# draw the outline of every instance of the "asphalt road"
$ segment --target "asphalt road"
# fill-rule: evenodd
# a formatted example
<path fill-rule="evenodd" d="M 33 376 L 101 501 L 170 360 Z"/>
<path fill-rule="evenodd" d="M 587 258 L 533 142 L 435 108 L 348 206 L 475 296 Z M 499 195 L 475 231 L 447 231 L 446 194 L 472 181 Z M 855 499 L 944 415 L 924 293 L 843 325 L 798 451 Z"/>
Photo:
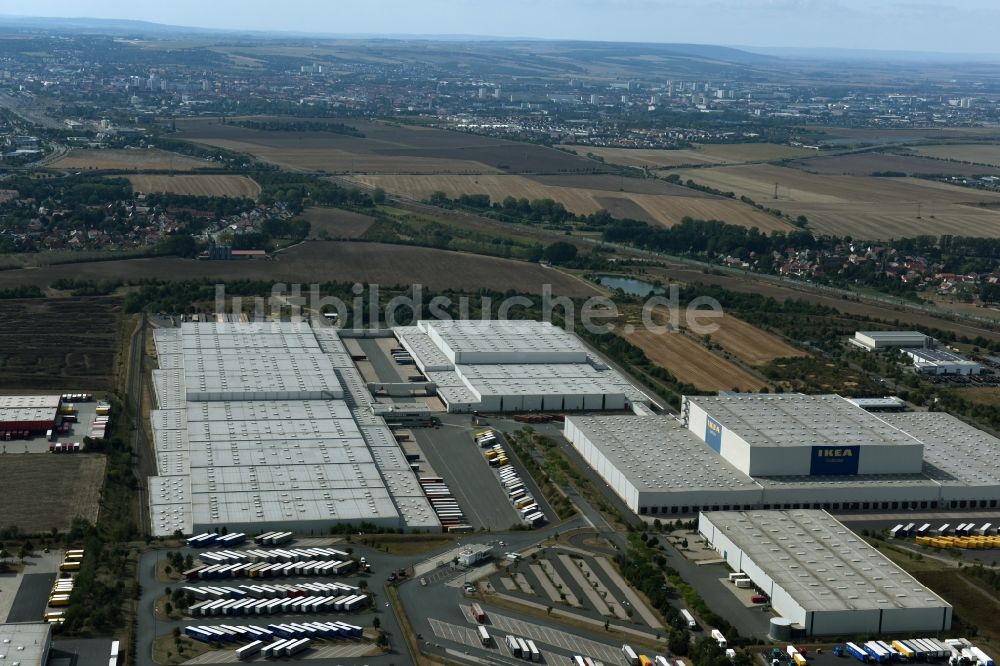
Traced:
<path fill-rule="evenodd" d="M 24 574 L 21 583 L 7 619 L 8 623 L 23 622 L 35 622 L 42 621 L 50 592 L 57 576 L 55 573 L 42 573 L 38 574 Z"/>

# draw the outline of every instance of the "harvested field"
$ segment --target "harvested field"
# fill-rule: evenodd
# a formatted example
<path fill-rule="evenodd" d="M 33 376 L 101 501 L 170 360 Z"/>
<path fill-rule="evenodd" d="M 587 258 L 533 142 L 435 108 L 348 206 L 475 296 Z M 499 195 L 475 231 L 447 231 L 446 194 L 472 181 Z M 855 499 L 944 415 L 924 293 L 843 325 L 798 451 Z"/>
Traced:
<path fill-rule="evenodd" d="M 114 389 L 115 355 L 119 346 L 120 301 L 111 297 L 81 297 L 76 298 L 22 299 L 0 300 L 0 389 L 55 391 L 108 391 Z M 45 274 L 48 268 L 0 272 L 10 284 L 27 283 L 24 278 L 6 277 L 7 273 Z M 60 277 L 79 277 L 79 267 L 99 264 L 58 265 Z"/>
<path fill-rule="evenodd" d="M 780 144 L 766 143 L 745 143 L 741 144 L 702 144 L 698 146 L 698 152 L 713 161 L 732 162 L 767 161 L 812 155 L 816 155 L 818 151 Z"/>
<path fill-rule="evenodd" d="M 601 157 L 607 162 L 628 166 L 653 169 L 712 164 L 726 165 L 752 161 L 766 161 L 815 155 L 816 151 L 778 144 L 762 143 L 749 143 L 745 144 L 703 144 L 691 149 L 670 150 L 658 149 L 639 149 L 578 146 L 575 150 L 581 154 L 591 153 Z"/>
<path fill-rule="evenodd" d="M 918 154 L 941 159 L 984 164 L 1000 167 L 1000 144 L 948 144 L 940 145 L 916 146 L 912 148 Z"/>
<path fill-rule="evenodd" d="M 808 356 L 807 353 L 789 344 L 779 337 L 755 327 L 748 323 L 731 315 L 726 315 L 714 321 L 720 328 L 711 335 L 711 340 L 747 364 L 754 366 L 763 366 L 777 358 Z"/>
<path fill-rule="evenodd" d="M 254 199 L 260 194 L 260 186 L 247 176 L 237 175 L 127 175 L 135 191 L 146 193 L 166 192 L 185 195 L 242 197 Z"/>
<path fill-rule="evenodd" d="M 409 175 L 405 176 L 355 176 L 352 180 L 371 187 L 381 187 L 388 192 L 420 200 L 427 199 L 434 191 L 442 191 L 451 197 L 477 193 L 488 194 L 493 201 L 501 201 L 508 196 L 531 199 L 551 198 L 562 203 L 569 210 L 578 214 L 588 214 L 601 209 L 617 210 L 626 215 L 629 211 L 643 219 L 668 226 L 678 223 L 685 216 L 703 219 L 721 219 L 731 223 L 757 227 L 766 231 L 792 228 L 786 222 L 730 199 L 706 195 L 698 191 L 654 180 L 621 178 L 606 176 L 570 176 L 532 177 L 500 175 L 471 176 L 457 175 Z"/>
<path fill-rule="evenodd" d="M 897 328 L 908 326 L 924 326 L 953 332 L 957 335 L 972 338 L 982 336 L 990 340 L 1000 341 L 1000 330 L 988 328 L 978 323 L 946 319 L 927 313 L 887 304 L 847 300 L 837 295 L 821 292 L 788 282 L 782 283 L 778 281 L 743 275 L 706 273 L 702 269 L 687 265 L 673 264 L 666 268 L 652 267 L 646 269 L 649 278 L 658 278 L 664 281 L 671 279 L 687 284 L 705 284 L 716 285 L 735 292 L 760 294 L 778 300 L 797 299 L 834 308 L 845 314 L 867 317 L 886 322 Z"/>
<path fill-rule="evenodd" d="M 748 196 L 759 203 L 778 208 L 792 216 L 804 215 L 809 219 L 810 227 L 818 232 L 839 235 L 849 234 L 857 238 L 880 239 L 930 233 L 985 236 L 1000 236 L 1000 213 L 976 204 L 1000 202 L 1000 194 L 978 191 L 914 178 L 878 178 L 847 176 L 825 176 L 806 173 L 800 170 L 767 165 L 748 165 L 694 170 L 679 173 L 702 184 Z M 778 186 L 778 200 L 772 199 L 776 182 Z"/>
<path fill-rule="evenodd" d="M 321 207 L 312 207 L 305 210 L 301 217 L 311 223 L 310 238 L 318 238 L 324 231 L 329 239 L 356 239 L 363 235 L 375 221 L 373 217 L 341 209 Z"/>
<path fill-rule="evenodd" d="M 794 160 L 789 166 L 814 174 L 832 175 L 868 176 L 877 172 L 898 172 L 910 175 L 919 174 L 941 174 L 961 176 L 1000 174 L 1000 169 L 995 168 L 954 163 L 919 156 L 876 153 L 859 153 L 846 155 L 818 157 L 810 159 Z"/>
<path fill-rule="evenodd" d="M 162 170 L 190 171 L 201 168 L 211 168 L 214 163 L 179 154 L 155 149 L 123 150 L 73 149 L 65 157 L 51 165 L 55 168 L 79 169 Z"/>
<path fill-rule="evenodd" d="M 9 453 L 3 456 L 4 487 L 3 526 L 17 526 L 22 532 L 30 534 L 47 533 L 53 528 L 65 532 L 70 528 L 73 518 L 79 516 L 94 524 L 97 520 L 106 462 L 105 456 L 94 454 L 17 454 L 17 442 L 7 442 L 2 445 Z"/>
<path fill-rule="evenodd" d="M 124 260 L 48 266 L 43 268 L 0 271 L 0 289 L 23 284 L 47 285 L 58 278 L 74 278 L 82 280 L 114 280 L 140 277 L 167 280 L 207 279 L 219 281 L 245 279 L 306 283 L 335 281 L 369 283 L 390 286 L 418 283 L 433 289 L 452 288 L 470 290 L 485 288 L 501 291 L 510 289 L 528 293 L 541 293 L 543 284 L 550 283 L 554 294 L 589 296 L 601 293 L 590 283 L 538 264 L 421 247 L 359 242 L 332 242 L 314 241 L 299 244 L 277 255 L 277 259 L 261 261 L 203 261 L 170 257 Z M 79 326 L 79 317 L 62 324 L 62 331 L 67 326 Z M 55 344 L 49 347 L 50 353 L 61 348 Z M 7 381 L 6 375 L 1 374 L 0 386 Z M 1 308 L 11 301 L 0 301 Z"/>
<path fill-rule="evenodd" d="M 692 149 L 671 150 L 657 149 L 638 149 L 607 147 L 576 146 L 574 149 L 581 154 L 589 153 L 602 157 L 606 162 L 625 166 L 654 169 L 683 166 L 690 166 L 715 163 L 711 158 Z"/>
<path fill-rule="evenodd" d="M 659 334 L 651 331 L 640 329 L 632 333 L 623 335 L 627 340 L 642 349 L 652 362 L 668 371 L 680 381 L 691 384 L 702 390 L 711 391 L 726 390 L 757 391 L 768 384 L 734 364 L 714 354 L 709 350 L 685 335 L 678 333 Z"/>
<path fill-rule="evenodd" d="M 294 170 L 323 171 L 335 173 L 493 173 L 500 171 L 523 172 L 588 172 L 601 169 L 595 162 L 556 149 L 457 132 L 349 118 L 342 121 L 364 133 L 364 138 L 320 132 L 258 131 L 205 119 L 178 121 L 179 138 L 253 155 L 259 159 Z"/>
<path fill-rule="evenodd" d="M 965 388 L 953 391 L 955 395 L 975 404 L 990 406 L 1000 406 L 1000 388 L 996 387 L 975 387 L 973 388 Z"/>

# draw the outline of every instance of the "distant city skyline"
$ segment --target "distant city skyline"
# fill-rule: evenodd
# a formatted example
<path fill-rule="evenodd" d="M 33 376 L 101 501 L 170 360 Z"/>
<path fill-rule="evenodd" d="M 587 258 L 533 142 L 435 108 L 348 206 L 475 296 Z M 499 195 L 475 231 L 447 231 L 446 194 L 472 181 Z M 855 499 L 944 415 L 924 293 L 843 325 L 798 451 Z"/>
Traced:
<path fill-rule="evenodd" d="M 894 50 L 976 54 L 999 53 L 994 31 L 1000 23 L 1000 3 L 993 0 L 506 0 L 502 2 L 478 0 L 284 0 L 280 3 L 257 0 L 173 0 L 168 3 L 91 0 L 83 5 L 76 0 L 6 0 L 0 9 L 6 15 L 140 20 L 173 25 L 221 29 L 347 34 L 459 35 L 672 43 L 679 42 L 757 47 L 828 48 Z"/>

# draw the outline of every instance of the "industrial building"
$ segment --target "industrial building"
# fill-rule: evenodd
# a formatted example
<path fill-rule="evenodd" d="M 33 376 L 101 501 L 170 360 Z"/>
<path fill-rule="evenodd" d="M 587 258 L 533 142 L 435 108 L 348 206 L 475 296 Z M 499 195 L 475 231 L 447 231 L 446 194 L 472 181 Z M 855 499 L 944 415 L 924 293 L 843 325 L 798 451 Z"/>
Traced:
<path fill-rule="evenodd" d="M 394 328 L 394 333 L 424 375 L 436 388 L 437 394 L 450 412 L 490 412 L 612 410 L 631 409 L 633 404 L 650 404 L 651 400 L 624 377 L 590 352 L 577 337 L 547 322 L 527 321 L 420 321 L 414 326 Z"/>
<path fill-rule="evenodd" d="M 868 351 L 882 351 L 895 348 L 932 348 L 936 346 L 936 341 L 931 337 L 917 331 L 857 331 L 849 341 L 854 345 Z"/>
<path fill-rule="evenodd" d="M 335 329 L 291 323 L 187 323 L 175 329 L 157 329 L 154 334 L 159 366 L 152 374 L 158 408 L 150 414 L 158 474 L 149 481 L 150 517 L 153 535 L 205 532 L 221 527 L 252 533 L 280 528 L 303 533 L 326 533 L 333 524 L 363 522 L 390 528 L 431 529 L 441 526 L 386 421 L 372 412 L 372 399 Z"/>
<path fill-rule="evenodd" d="M 939 375 L 968 375 L 979 374 L 982 370 L 982 366 L 978 363 L 956 353 L 943 349 L 930 349 L 915 348 L 911 349 L 903 349 L 904 353 L 912 359 L 913 365 L 917 372 L 924 374 Z"/>
<path fill-rule="evenodd" d="M 45 622 L 28 622 L 24 623 L 10 623 L 0 624 L 0 665 L 7 666 L 43 666 L 47 664 L 51 643 L 51 625 Z"/>
<path fill-rule="evenodd" d="M 996 508 L 1000 503 L 1000 440 L 943 413 L 871 413 L 837 396 L 820 396 L 755 394 L 712 397 L 684 397 L 681 420 L 657 415 L 594 415 L 566 417 L 563 435 L 637 515 L 689 515 L 708 510 L 809 509 L 876 511 L 927 509 Z"/>
<path fill-rule="evenodd" d="M 806 635 L 841 635 L 927 632 L 936 634 L 951 629 L 952 606 L 893 563 L 824 510 L 793 510 L 789 511 L 717 511 L 700 513 L 698 531 L 735 571 L 744 573 L 769 597 L 772 607 L 784 618 L 800 625 Z"/>
<path fill-rule="evenodd" d="M 682 406 L 683 418 L 689 430 L 703 439 L 713 450 L 748 476 L 784 476 L 870 474 L 918 474 L 922 468 L 922 443 L 837 395 L 810 396 L 794 394 L 745 394 L 739 395 L 685 397 Z"/>
<path fill-rule="evenodd" d="M 61 401 L 61 395 L 12 395 L 8 396 L 0 396 L 0 433 L 43 433 L 47 430 L 53 428 Z"/>

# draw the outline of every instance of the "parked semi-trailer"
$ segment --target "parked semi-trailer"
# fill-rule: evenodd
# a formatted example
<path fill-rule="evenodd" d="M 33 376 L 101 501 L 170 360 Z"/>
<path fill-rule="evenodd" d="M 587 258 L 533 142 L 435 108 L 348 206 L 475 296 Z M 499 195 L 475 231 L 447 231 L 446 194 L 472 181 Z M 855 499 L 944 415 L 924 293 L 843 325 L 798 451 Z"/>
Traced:
<path fill-rule="evenodd" d="M 845 646 L 847 653 L 860 661 L 865 662 L 869 661 L 869 655 L 863 648 L 852 642 L 848 642 Z"/>
<path fill-rule="evenodd" d="M 623 644 L 621 650 L 624 657 L 627 663 L 631 666 L 639 666 L 639 659 L 638 655 L 631 646 L 627 644 Z"/>
<path fill-rule="evenodd" d="M 718 643 L 719 647 L 724 649 L 728 646 L 727 641 L 725 637 L 722 632 L 717 629 L 711 629 L 710 634 L 714 640 Z"/>
<path fill-rule="evenodd" d="M 687 609 L 681 609 L 680 613 L 686 622 L 689 629 L 697 629 L 698 625 L 693 616 Z"/>

